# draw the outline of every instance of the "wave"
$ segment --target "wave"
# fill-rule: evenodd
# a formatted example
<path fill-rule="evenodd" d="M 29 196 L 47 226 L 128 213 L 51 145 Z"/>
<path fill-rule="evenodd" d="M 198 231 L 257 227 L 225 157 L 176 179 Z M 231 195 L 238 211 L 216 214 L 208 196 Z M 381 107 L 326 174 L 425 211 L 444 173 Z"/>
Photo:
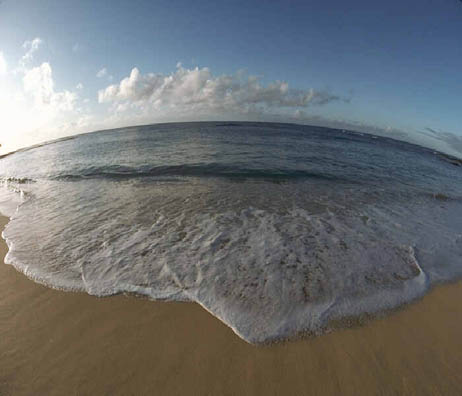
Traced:
<path fill-rule="evenodd" d="M 371 232 L 372 223 L 364 224 L 360 218 L 343 218 L 331 215 L 315 216 L 303 209 L 296 208 L 285 214 L 277 214 L 254 208 L 248 208 L 241 211 L 187 216 L 183 211 L 170 218 L 161 214 L 146 226 L 115 222 L 109 229 L 107 223 L 96 222 L 89 226 L 89 215 L 76 210 L 75 217 L 63 224 L 62 219 L 52 215 L 30 222 L 26 213 L 36 209 L 36 205 L 23 208 L 24 214 L 8 224 L 5 234 L 10 250 L 5 261 L 35 281 L 61 290 L 84 291 L 95 296 L 108 296 L 126 292 L 146 295 L 156 300 L 192 301 L 198 303 L 233 329 L 240 337 L 251 343 L 263 343 L 294 336 L 303 331 L 318 334 L 324 331 L 330 321 L 390 309 L 419 297 L 428 290 L 433 274 L 425 250 L 399 238 L 376 241 L 377 232 Z M 34 255 L 27 253 L 35 243 L 34 234 L 24 235 L 24 225 L 39 229 L 45 220 L 52 235 L 44 235 L 44 243 L 51 248 L 40 251 L 41 264 L 37 265 L 37 249 L 32 249 Z M 376 223 L 377 230 L 388 228 Z M 74 229 L 76 221 L 81 221 L 80 226 Z M 64 256 L 56 255 L 56 251 L 62 251 Z M 111 244 L 105 242 L 110 234 Z"/>
<path fill-rule="evenodd" d="M 0 160 L 0 211 L 11 217 L 3 233 L 10 249 L 5 260 L 36 281 L 52 287 L 104 296 L 125 292 L 144 294 L 159 300 L 184 300 L 197 302 L 229 326 L 245 340 L 256 343 L 294 336 L 301 331 L 320 332 L 333 320 L 392 308 L 422 295 L 437 282 L 455 279 L 462 276 L 462 198 L 460 169 L 414 148 L 379 139 L 372 145 L 357 144 L 368 136 L 335 138 L 341 132 L 292 127 L 252 131 L 250 127 L 219 122 L 200 130 L 187 125 L 178 130 L 177 126 L 132 128 L 93 135 L 73 140 L 53 149 L 45 147 Z"/>
<path fill-rule="evenodd" d="M 100 167 L 92 167 L 80 170 L 76 173 L 70 173 L 57 175 L 52 177 L 53 180 L 76 181 L 87 179 L 108 179 L 119 180 L 135 178 L 176 177 L 211 177 L 233 179 L 247 179 L 276 180 L 282 181 L 286 180 L 311 179 L 341 182 L 356 182 L 353 180 L 339 177 L 328 173 L 324 173 L 301 170 L 271 169 L 261 169 L 243 168 L 218 164 L 181 165 L 161 166 L 146 168 L 137 168 L 120 166 Z"/>
<path fill-rule="evenodd" d="M 453 232 L 459 225 L 450 226 L 444 209 L 433 200 L 427 200 L 424 206 L 405 204 L 361 204 L 358 210 L 326 211 L 315 213 L 311 203 L 303 208 L 291 205 L 284 210 L 228 205 L 227 199 L 236 203 L 250 186 L 233 185 L 216 198 L 206 199 L 196 184 L 192 190 L 188 185 L 154 189 L 147 185 L 138 189 L 134 200 L 132 185 L 97 183 L 97 189 L 74 183 L 38 183 L 32 186 L 39 194 L 23 203 L 3 232 L 10 249 L 5 261 L 35 281 L 59 289 L 85 292 L 98 296 L 108 296 L 125 292 L 142 294 L 157 300 L 176 300 L 196 302 L 220 319 L 249 343 L 262 343 L 294 336 L 302 331 L 322 333 L 331 321 L 393 308 L 423 295 L 433 283 L 462 275 L 459 260 L 462 240 Z M 259 186 L 258 190 L 272 202 L 286 190 L 297 191 L 300 186 Z M 447 262 L 442 265 L 439 258 L 444 251 Z M 354 194 L 348 198 L 356 202 Z"/>

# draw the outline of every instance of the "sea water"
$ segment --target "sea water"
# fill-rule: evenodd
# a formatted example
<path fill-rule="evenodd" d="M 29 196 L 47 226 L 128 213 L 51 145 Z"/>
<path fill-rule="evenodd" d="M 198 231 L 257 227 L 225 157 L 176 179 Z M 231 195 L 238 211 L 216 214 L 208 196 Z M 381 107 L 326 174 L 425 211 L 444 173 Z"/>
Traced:
<path fill-rule="evenodd" d="M 142 294 L 155 300 L 195 301 L 229 326 L 247 342 L 257 343 L 295 336 L 301 332 L 320 333 L 333 320 L 378 312 L 398 306 L 421 296 L 435 283 L 452 280 L 462 276 L 462 168 L 441 153 L 395 140 L 347 131 L 300 125 L 261 123 L 210 123 L 148 125 L 85 134 L 20 151 L 0 159 L 0 210 L 11 218 L 2 234 L 10 248 L 5 261 L 35 281 L 54 288 L 105 296 L 126 292 Z"/>

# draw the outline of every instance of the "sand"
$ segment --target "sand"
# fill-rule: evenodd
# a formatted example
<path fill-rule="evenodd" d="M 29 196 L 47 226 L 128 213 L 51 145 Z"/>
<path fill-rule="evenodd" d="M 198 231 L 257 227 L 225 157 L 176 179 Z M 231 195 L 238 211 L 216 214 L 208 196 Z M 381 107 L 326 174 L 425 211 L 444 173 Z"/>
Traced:
<path fill-rule="evenodd" d="M 101 299 L 84 294 L 56 291 L 34 283 L 8 265 L 0 264 L 0 395 L 293 395 L 462 395 L 462 284 L 445 285 L 437 288 L 421 300 L 385 317 L 352 328 L 338 330 L 323 336 L 262 347 L 252 346 L 241 340 L 226 326 L 196 304 L 154 302 L 134 297 L 118 296 Z M 7 248 L 1 240 L 1 262 Z M 2 218 L 1 229 L 7 219 Z"/>

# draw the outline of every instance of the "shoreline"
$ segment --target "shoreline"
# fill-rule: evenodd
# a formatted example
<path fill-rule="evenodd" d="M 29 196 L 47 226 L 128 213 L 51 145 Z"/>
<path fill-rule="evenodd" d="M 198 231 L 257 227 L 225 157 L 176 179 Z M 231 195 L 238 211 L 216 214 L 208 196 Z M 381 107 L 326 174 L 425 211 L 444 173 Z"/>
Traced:
<path fill-rule="evenodd" d="M 0 395 L 45 394 L 49 395 L 74 394 L 84 395 L 99 394 L 123 395 L 132 394 L 303 394 L 336 395 L 407 394 L 411 395 L 462 394 L 462 303 L 462 282 L 437 286 L 421 299 L 379 317 L 354 320 L 354 327 L 336 329 L 318 337 L 308 337 L 261 346 L 251 345 L 242 340 L 228 327 L 197 304 L 176 302 L 158 302 L 126 295 L 98 298 L 83 293 L 58 291 L 35 283 L 9 265 L 3 263 L 7 247 L 3 238 L 0 242 L 1 261 L 0 270 Z M 9 219 L 0 216 L 0 229 Z"/>

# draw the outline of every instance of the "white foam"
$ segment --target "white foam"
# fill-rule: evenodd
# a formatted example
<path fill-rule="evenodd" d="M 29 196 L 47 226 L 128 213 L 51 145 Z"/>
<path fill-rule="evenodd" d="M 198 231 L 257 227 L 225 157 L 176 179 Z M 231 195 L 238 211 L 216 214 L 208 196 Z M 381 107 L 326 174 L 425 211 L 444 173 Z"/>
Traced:
<path fill-rule="evenodd" d="M 16 212 L 21 203 L 23 203 L 26 199 L 24 191 L 20 189 L 16 183 L 12 183 L 8 180 L 0 181 L 0 213 L 5 216 L 9 217 L 13 216 Z"/>
<path fill-rule="evenodd" d="M 445 209 L 374 205 L 360 203 L 355 210 L 352 195 L 350 206 L 339 200 L 325 207 L 318 205 L 311 199 L 303 206 L 282 205 L 288 198 L 277 198 L 288 186 L 260 186 L 262 191 L 274 193 L 267 201 L 264 197 L 259 208 L 236 201 L 236 191 L 223 195 L 222 185 L 214 192 L 207 185 L 158 185 L 155 190 L 151 185 L 87 181 L 77 183 L 45 182 L 27 186 L 30 199 L 23 201 L 4 231 L 10 250 L 5 260 L 36 281 L 58 289 L 85 291 L 96 296 L 106 296 L 122 292 L 134 292 L 160 300 L 196 301 L 229 326 L 246 341 L 256 343 L 293 336 L 301 331 L 319 332 L 333 319 L 388 309 L 421 296 L 435 280 L 454 275 L 460 267 L 461 240 L 442 216 Z M 453 265 L 442 272 L 434 269 L 442 251 Z M 230 189 L 249 189 L 244 185 L 233 185 Z M 429 238 L 430 230 L 436 231 L 438 238 Z M 277 206 L 264 205 L 269 201 Z"/>

